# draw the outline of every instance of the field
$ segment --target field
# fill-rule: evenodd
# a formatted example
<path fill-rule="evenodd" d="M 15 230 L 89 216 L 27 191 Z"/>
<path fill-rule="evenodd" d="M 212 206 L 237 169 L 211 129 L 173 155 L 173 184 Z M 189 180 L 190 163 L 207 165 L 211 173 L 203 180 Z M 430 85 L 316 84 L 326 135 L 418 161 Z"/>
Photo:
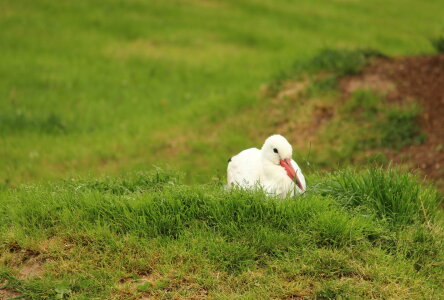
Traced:
<path fill-rule="evenodd" d="M 193 298 L 325 298 L 350 297 L 373 298 L 436 299 L 444 297 L 442 195 L 435 189 L 444 190 L 442 130 L 436 130 L 442 106 L 433 106 L 404 92 L 414 84 L 397 85 L 397 97 L 382 89 L 347 89 L 361 73 L 375 75 L 386 66 L 408 66 L 409 58 L 392 62 L 390 57 L 427 55 L 412 62 L 443 61 L 439 41 L 444 28 L 443 1 L 237 1 L 186 0 L 166 1 L 48 1 L 3 0 L 0 4 L 0 288 L 0 297 L 91 299 Z M 227 159 L 244 148 L 261 145 L 266 137 L 277 132 L 284 134 L 294 146 L 294 157 L 308 176 L 309 191 L 299 199 L 268 199 L 260 192 L 225 191 L 224 186 Z"/>

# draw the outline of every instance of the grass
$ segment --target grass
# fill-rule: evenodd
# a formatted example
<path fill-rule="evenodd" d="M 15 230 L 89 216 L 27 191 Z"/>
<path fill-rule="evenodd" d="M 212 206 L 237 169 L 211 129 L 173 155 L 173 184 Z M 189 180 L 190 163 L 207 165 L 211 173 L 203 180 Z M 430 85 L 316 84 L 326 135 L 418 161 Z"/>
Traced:
<path fill-rule="evenodd" d="M 188 186 L 181 183 L 180 175 L 159 171 L 151 174 L 139 173 L 120 178 L 88 179 L 75 179 L 48 185 L 29 185 L 1 192 L 0 212 L 1 278 L 4 287 L 15 290 L 30 298 L 51 297 L 131 299 L 146 296 L 165 298 L 185 297 L 244 298 L 261 296 L 283 298 L 293 296 L 386 298 L 438 297 L 443 295 L 441 268 L 443 263 L 442 217 L 436 208 L 442 199 L 434 189 L 423 185 L 414 177 L 396 170 L 371 169 L 363 172 L 349 171 L 320 175 L 310 178 L 312 189 L 298 199 L 268 199 L 260 192 L 227 191 L 219 184 Z M 20 270 L 31 264 L 38 264 L 35 273 L 25 276 Z"/>
<path fill-rule="evenodd" d="M 422 132 L 417 123 L 420 115 L 420 108 L 418 104 L 404 105 L 390 105 L 382 101 L 383 96 L 376 93 L 370 90 L 356 90 L 353 94 L 345 103 L 342 109 L 343 114 L 342 119 L 353 119 L 357 124 L 366 126 L 372 133 L 368 135 L 361 136 L 361 143 L 367 144 L 367 147 L 381 147 L 399 149 L 408 145 L 419 144 L 425 140 L 425 134 Z"/>
<path fill-rule="evenodd" d="M 253 117 L 266 124 L 270 128 L 277 128 L 283 135 L 288 137 L 293 145 L 295 159 L 302 167 L 305 172 L 319 171 L 320 169 L 335 170 L 350 166 L 364 166 L 381 165 L 388 166 L 390 162 L 387 154 L 394 153 L 403 147 L 423 143 L 426 137 L 417 124 L 421 109 L 419 105 L 399 105 L 385 100 L 383 95 L 375 91 L 369 90 L 356 90 L 348 97 L 341 100 L 342 96 L 338 90 L 336 77 L 325 75 L 313 80 L 305 80 L 287 81 L 278 94 L 269 100 L 265 100 L 257 109 L 246 112 L 244 119 L 236 120 L 230 120 L 231 124 L 229 128 L 242 128 L 253 135 L 256 131 L 259 122 L 251 121 Z M 266 130 L 262 135 L 268 135 Z"/>
<path fill-rule="evenodd" d="M 401 148 L 408 145 L 417 144 L 421 144 L 426 138 L 425 134 L 421 132 L 421 131 L 417 124 L 419 116 L 419 109 L 414 106 L 411 107 L 391 108 L 387 113 L 385 122 L 381 123 L 382 139 L 382 144 L 395 148 Z"/>
<path fill-rule="evenodd" d="M 436 51 L 426 38 L 443 25 L 443 1 L 389 3 L 385 1 L 355 2 L 329 1 L 321 5 L 312 1 L 179 1 L 108 0 L 105 7 L 100 1 L 55 2 L 51 1 L 7 0 L 0 2 L 0 124 L 0 295 L 20 296 L 26 299 L 77 299 L 204 298 L 229 299 L 280 298 L 443 298 L 443 212 L 437 209 L 442 199 L 431 186 L 399 170 L 369 169 L 319 173 L 319 168 L 331 169 L 343 164 L 359 163 L 359 154 L 390 134 L 398 137 L 390 147 L 398 147 L 402 141 L 417 142 L 420 135 L 412 125 L 419 110 L 395 107 L 385 111 L 378 96 L 361 90 L 338 108 L 335 98 L 337 77 L 358 72 L 376 52 L 355 49 L 378 49 L 388 55 L 409 55 Z M 240 149 L 260 145 L 265 137 L 277 131 L 290 134 L 296 157 L 308 178 L 310 190 L 298 199 L 270 199 L 260 192 L 230 191 L 223 188 L 226 160 Z M 275 94 L 302 71 L 310 73 L 312 81 L 293 88 L 304 97 L 282 96 L 281 100 L 257 95 L 261 85 L 275 83 Z M 305 132 L 292 132 L 291 122 L 305 123 Z M 313 112 L 326 116 L 328 122 L 311 123 Z M 371 160 L 386 163 L 384 155 L 375 151 Z M 152 165 L 180 170 L 180 174 L 161 171 Z M 311 128 L 320 129 L 314 140 L 309 135 Z M 373 127 L 375 119 L 381 121 L 381 127 Z"/>
<path fill-rule="evenodd" d="M 72 129 L 67 126 L 60 118 L 60 117 L 52 113 L 46 116 L 42 117 L 29 116 L 25 115 L 20 111 L 19 111 L 12 115 L 6 114 L 0 117 L 0 123 L 2 127 L 0 128 L 0 132 L 4 134 L 12 134 L 10 133 L 20 134 L 32 132 L 45 135 L 61 134 L 65 134 Z"/>
<path fill-rule="evenodd" d="M 389 161 L 385 156 L 384 151 L 396 151 L 408 145 L 421 144 L 426 137 L 417 124 L 420 113 L 420 105 L 400 105 L 387 102 L 381 94 L 371 90 L 356 90 L 346 99 L 340 100 L 337 89 L 333 83 L 335 79 L 328 76 L 310 82 L 303 93 L 283 105 L 296 106 L 291 113 L 300 116 L 300 120 L 293 121 L 301 128 L 307 127 L 308 134 L 303 132 L 296 134 L 297 138 L 312 141 L 316 148 L 300 142 L 296 147 L 299 151 L 297 155 L 299 160 L 315 169 L 323 168 L 330 169 L 352 165 L 371 165 L 375 163 L 384 165 L 388 165 Z M 292 111 L 284 106 L 283 111 Z M 290 136 L 295 133 L 289 131 Z M 317 118 L 321 121 L 314 122 Z"/>
<path fill-rule="evenodd" d="M 428 211 L 434 210 L 434 200 L 425 198 L 431 197 L 438 200 L 439 195 L 429 190 L 423 192 L 410 174 L 401 174 L 397 171 L 392 170 L 384 171 L 381 169 L 370 169 L 358 175 L 354 172 L 346 171 L 341 173 L 335 177 L 327 184 L 327 188 L 321 188 L 328 195 L 332 195 L 336 198 L 344 201 L 343 205 L 354 207 L 364 206 L 372 208 L 373 213 L 393 224 L 403 225 L 411 223 L 418 219 L 423 219 L 423 222 L 428 222 Z M 411 199 L 406 202 L 402 200 L 407 198 Z"/>
<path fill-rule="evenodd" d="M 260 126 L 258 121 L 250 126 L 251 119 L 257 118 L 271 128 L 278 128 L 285 136 L 289 137 L 296 150 L 295 158 L 303 164 L 305 170 L 333 169 L 353 165 L 389 165 L 388 153 L 394 153 L 407 146 L 421 144 L 426 140 L 426 135 L 418 125 L 421 109 L 418 103 L 400 104 L 394 103 L 385 99 L 385 92 L 368 89 L 357 89 L 345 98 L 344 88 L 339 89 L 339 79 L 360 72 L 369 62 L 369 58 L 382 55 L 378 51 L 366 50 L 324 49 L 305 62 L 297 64 L 293 71 L 280 73 L 264 90 L 264 104 L 255 111 L 247 111 L 248 117 L 235 123 L 232 128 Z"/>
<path fill-rule="evenodd" d="M 301 72 L 309 72 L 315 74 L 321 72 L 328 72 L 338 76 L 352 75 L 360 72 L 368 63 L 369 58 L 374 57 L 378 57 L 385 56 L 378 51 L 371 49 L 357 49 L 353 50 L 347 49 L 333 49 L 325 48 L 307 62 L 296 64 L 295 69 Z"/>
<path fill-rule="evenodd" d="M 437 52 L 438 53 L 444 53 L 444 36 L 442 33 L 441 35 L 430 39 L 430 41 L 433 46 Z"/>
<path fill-rule="evenodd" d="M 186 4 L 181 1 L 108 1 L 105 7 L 101 1 L 60 2 L 19 0 L 1 2 L 0 24 L 3 29 L 0 34 L 0 98 L 0 181 L 13 185 L 25 182 L 92 174 L 113 174 L 149 169 L 153 165 L 172 166 L 185 172 L 189 181 L 206 182 L 216 174 L 220 177 L 227 158 L 240 149 L 262 143 L 268 129 L 263 122 L 255 122 L 258 128 L 254 134 L 222 127 L 218 132 L 220 139 L 205 131 L 229 119 L 242 118 L 245 110 L 264 101 L 256 95 L 259 87 L 281 70 L 286 70 L 296 61 L 305 62 L 322 49 L 356 49 L 369 47 L 390 55 L 402 55 L 433 52 L 433 48 L 427 39 L 436 29 L 444 26 L 440 13 L 443 9 L 441 1 L 404 2 L 402 7 L 396 2 L 346 3 L 338 1 L 319 4 L 304 0 L 274 2 L 269 0 L 249 1 L 192 1 Z M 333 57 L 346 58 L 344 54 L 332 53 Z M 355 59 L 362 61 L 360 53 Z M 340 59 L 342 65 L 349 60 Z M 415 22 L 419 16 L 423 22 Z"/>
<path fill-rule="evenodd" d="M 275 77 L 268 87 L 268 94 L 273 97 L 282 89 L 282 85 L 287 81 L 292 80 L 298 80 L 308 76 L 313 82 L 312 89 L 323 91 L 332 89 L 336 87 L 338 77 L 343 76 L 357 74 L 369 63 L 369 59 L 373 57 L 385 56 L 378 51 L 371 49 L 344 49 L 324 48 L 319 51 L 310 59 L 302 61 L 297 61 L 291 69 L 286 71 L 280 71 Z M 320 72 L 323 76 L 319 78 Z"/>

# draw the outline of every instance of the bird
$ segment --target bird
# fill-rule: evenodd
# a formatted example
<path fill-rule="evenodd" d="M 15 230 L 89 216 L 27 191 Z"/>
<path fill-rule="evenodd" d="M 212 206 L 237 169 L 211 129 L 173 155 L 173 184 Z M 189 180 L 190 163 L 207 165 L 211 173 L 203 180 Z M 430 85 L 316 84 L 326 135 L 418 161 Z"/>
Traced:
<path fill-rule="evenodd" d="M 299 166 L 292 158 L 292 147 L 285 137 L 275 133 L 266 139 L 261 149 L 251 148 L 242 151 L 228 160 L 227 175 L 228 188 L 255 189 L 259 188 L 264 190 L 267 195 L 283 197 L 292 196 L 306 192 L 306 183 L 305 178 Z"/>

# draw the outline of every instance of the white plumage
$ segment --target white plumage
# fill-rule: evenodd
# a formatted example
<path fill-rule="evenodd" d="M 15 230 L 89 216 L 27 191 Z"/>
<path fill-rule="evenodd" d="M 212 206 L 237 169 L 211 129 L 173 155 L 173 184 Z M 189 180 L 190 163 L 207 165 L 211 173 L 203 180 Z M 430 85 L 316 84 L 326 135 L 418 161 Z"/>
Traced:
<path fill-rule="evenodd" d="M 283 197 L 305 192 L 306 188 L 306 182 L 301 170 L 297 164 L 292 158 L 292 147 L 284 137 L 280 135 L 271 135 L 265 142 L 261 149 L 253 148 L 244 150 L 229 160 L 227 171 L 227 179 L 229 188 L 237 186 L 241 188 L 250 189 L 261 188 L 271 195 L 275 195 Z"/>

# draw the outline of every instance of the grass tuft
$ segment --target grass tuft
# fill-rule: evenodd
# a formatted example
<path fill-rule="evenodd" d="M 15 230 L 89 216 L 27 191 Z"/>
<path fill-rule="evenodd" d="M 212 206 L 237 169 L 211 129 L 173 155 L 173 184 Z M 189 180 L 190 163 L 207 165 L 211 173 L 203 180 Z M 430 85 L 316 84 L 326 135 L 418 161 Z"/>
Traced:
<path fill-rule="evenodd" d="M 370 57 L 379 57 L 384 56 L 381 52 L 371 49 L 327 49 L 322 50 L 310 60 L 308 62 L 301 64 L 299 63 L 295 65 L 295 69 L 298 70 L 312 73 L 327 72 L 340 76 L 351 75 L 359 73 L 368 63 Z"/>
<path fill-rule="evenodd" d="M 363 119 L 367 121 L 374 121 L 381 109 L 381 96 L 374 92 L 370 90 L 356 90 L 352 95 L 345 103 L 342 109 L 343 113 L 344 113 L 355 119 Z"/>
<path fill-rule="evenodd" d="M 399 226 L 409 224 L 416 222 L 422 223 L 426 223 L 434 218 L 439 204 L 442 200 L 438 193 L 430 187 L 426 188 L 421 188 L 416 178 L 407 173 L 397 169 L 390 169 L 386 171 L 382 168 L 376 167 L 359 173 L 355 171 L 351 170 L 342 171 L 336 174 L 324 185 L 320 189 L 326 195 L 330 195 L 341 201 L 342 205 L 353 208 L 363 206 L 370 209 L 377 216 L 382 219 L 387 220 L 394 226 Z"/>
<path fill-rule="evenodd" d="M 382 134 L 382 145 L 398 149 L 408 145 L 416 144 L 420 144 L 424 142 L 427 136 L 421 130 L 417 123 L 420 112 L 417 106 L 411 106 L 409 107 L 405 106 L 403 107 L 397 107 L 389 109 L 386 113 L 386 117 L 385 121 L 377 125 L 379 127 Z"/>
<path fill-rule="evenodd" d="M 438 53 L 444 53 L 444 34 L 442 34 L 438 36 L 430 39 L 430 41 L 432 45 Z"/>

